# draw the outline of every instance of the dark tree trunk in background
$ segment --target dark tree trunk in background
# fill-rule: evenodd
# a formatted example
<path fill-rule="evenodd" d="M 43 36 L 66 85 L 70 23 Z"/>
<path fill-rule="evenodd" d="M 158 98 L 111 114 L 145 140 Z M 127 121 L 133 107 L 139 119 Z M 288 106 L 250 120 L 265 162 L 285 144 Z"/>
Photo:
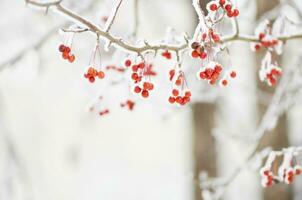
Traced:
<path fill-rule="evenodd" d="M 261 141 L 260 148 L 270 146 L 276 149 L 281 149 L 284 147 L 288 147 L 289 143 L 287 129 L 286 115 L 279 117 L 278 124 L 275 129 L 265 134 Z M 292 191 L 290 187 L 284 184 L 278 184 L 274 186 L 266 189 L 265 188 L 263 194 L 264 200 L 289 200 L 293 199 Z M 278 4 L 280 3 L 279 0 L 257 0 L 257 7 L 258 9 L 257 16 L 258 20 L 261 16 L 261 15 L 270 10 Z M 274 88 L 269 88 L 266 84 L 258 82 L 259 89 L 273 94 Z M 267 108 L 267 106 L 259 105 L 259 114 L 263 115 Z M 260 68 L 261 61 L 264 55 L 265 54 L 259 54 L 257 58 L 257 63 Z M 281 59 L 276 57 L 279 63 L 281 63 Z M 278 163 L 282 162 L 280 160 Z"/>
<path fill-rule="evenodd" d="M 211 132 L 213 126 L 214 118 L 214 104 L 206 103 L 200 103 L 193 106 L 194 130 L 193 144 L 194 146 L 194 155 L 195 163 L 194 172 L 195 180 L 198 180 L 198 176 L 200 172 L 205 171 L 207 172 L 209 176 L 214 177 L 216 176 L 216 159 L 215 142 Z M 198 184 L 195 184 L 195 200 L 201 200 L 201 191 Z"/>

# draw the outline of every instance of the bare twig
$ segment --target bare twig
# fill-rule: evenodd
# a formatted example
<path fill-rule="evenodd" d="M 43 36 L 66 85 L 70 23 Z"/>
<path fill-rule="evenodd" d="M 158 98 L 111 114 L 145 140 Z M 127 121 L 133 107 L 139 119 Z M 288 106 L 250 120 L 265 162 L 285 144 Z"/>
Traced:
<path fill-rule="evenodd" d="M 107 32 L 107 34 L 110 30 L 113 24 L 116 17 L 118 11 L 123 1 L 124 0 L 119 0 L 119 1 L 116 7 L 114 7 L 114 8 L 106 22 L 105 27 L 105 32 Z"/>

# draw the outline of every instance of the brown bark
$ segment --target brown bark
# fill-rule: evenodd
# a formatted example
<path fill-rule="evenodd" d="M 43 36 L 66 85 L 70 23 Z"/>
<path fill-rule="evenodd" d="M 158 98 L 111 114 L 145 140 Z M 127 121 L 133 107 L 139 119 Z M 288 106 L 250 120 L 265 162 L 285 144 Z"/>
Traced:
<path fill-rule="evenodd" d="M 195 165 L 194 170 L 195 180 L 198 180 L 198 176 L 201 171 L 207 171 L 208 175 L 212 177 L 216 176 L 216 161 L 215 142 L 213 137 L 211 133 L 211 130 L 213 126 L 214 118 L 214 104 L 206 103 L 200 103 L 193 106 L 194 133 L 193 143 L 194 147 L 194 153 Z M 201 191 L 198 184 L 195 184 L 195 200 L 201 200 Z"/>

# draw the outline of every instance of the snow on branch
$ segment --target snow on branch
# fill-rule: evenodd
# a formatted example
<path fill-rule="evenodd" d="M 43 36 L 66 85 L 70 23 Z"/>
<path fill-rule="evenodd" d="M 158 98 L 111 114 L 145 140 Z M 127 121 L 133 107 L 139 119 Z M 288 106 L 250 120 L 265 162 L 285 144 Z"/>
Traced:
<path fill-rule="evenodd" d="M 142 46 L 135 46 L 128 44 L 121 39 L 108 33 L 106 29 L 104 30 L 97 25 L 81 16 L 63 6 L 61 3 L 63 1 L 56 1 L 48 3 L 41 3 L 37 1 L 30 0 L 26 0 L 26 4 L 32 4 L 32 5 L 47 9 L 51 7 L 54 7 L 60 12 L 72 19 L 82 24 L 89 29 L 89 31 L 93 32 L 98 35 L 105 39 L 111 41 L 109 42 L 116 45 L 119 47 L 131 52 L 142 53 L 148 51 L 168 50 L 175 51 L 180 51 L 185 49 L 189 46 L 185 43 L 177 45 L 170 45 L 166 44 L 150 45 L 150 44 Z M 220 43 L 225 43 L 238 40 L 240 41 L 253 42 L 258 42 L 259 40 L 256 36 L 246 35 L 237 34 L 236 30 L 236 34 L 222 38 Z M 281 35 L 277 37 L 279 40 L 284 41 L 302 38 L 302 33 L 297 33 L 290 35 Z M 202 19 L 203 13 L 197 8 L 198 4 L 196 4 L 197 0 L 194 0 L 193 3 L 194 6 L 200 19 Z M 112 17 L 112 21 L 109 20 L 109 24 L 107 29 L 111 27 L 110 23 L 111 25 L 115 18 L 116 12 Z M 120 1 L 118 5 L 115 9 L 117 13 L 117 11 L 122 1 Z"/>

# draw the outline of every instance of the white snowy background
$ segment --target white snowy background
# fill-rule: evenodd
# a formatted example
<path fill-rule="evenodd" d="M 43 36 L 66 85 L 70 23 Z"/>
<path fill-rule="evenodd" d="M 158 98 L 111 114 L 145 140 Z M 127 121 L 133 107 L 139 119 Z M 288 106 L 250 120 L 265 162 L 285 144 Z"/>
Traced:
<path fill-rule="evenodd" d="M 174 110 L 167 104 L 159 103 L 154 99 L 139 102 L 132 113 L 116 106 L 109 115 L 101 118 L 96 114 L 87 112 L 87 107 L 92 99 L 96 98 L 102 87 L 101 83 L 91 85 L 82 77 L 87 66 L 95 40 L 94 36 L 88 33 L 76 35 L 74 41 L 74 51 L 77 58 L 73 65 L 62 60 L 57 49 L 63 38 L 55 29 L 67 19 L 51 11 L 46 15 L 41 11 L 28 6 L 21 0 L 0 0 L 0 63 L 15 55 L 50 31 L 54 32 L 39 50 L 29 49 L 25 56 L 15 64 L 8 66 L 0 70 L 0 200 L 98 200 L 102 199 L 111 200 L 187 200 L 194 199 L 193 158 L 192 142 L 193 138 L 192 112 L 189 106 Z M 259 119 L 256 102 L 256 91 L 255 54 L 250 51 L 249 44 L 236 42 L 231 48 L 232 62 L 240 76 L 231 86 L 223 90 L 217 107 L 216 118 L 217 130 L 229 130 L 236 133 L 248 133 L 256 127 Z M 151 41 L 164 38 L 167 26 L 175 28 L 179 33 L 184 32 L 191 34 L 196 23 L 196 17 L 190 0 L 140 0 L 140 24 L 137 35 Z M 217 148 L 218 156 L 218 170 L 220 175 L 225 175 L 241 163 L 251 147 L 243 143 L 224 137 L 219 137 Z M 261 200 L 261 189 L 259 176 L 257 172 L 244 171 L 228 189 L 224 199 L 241 200 Z M 113 33 L 118 34 L 130 33 L 133 23 L 133 1 L 125 0 L 113 27 Z M 298 105 L 288 111 L 289 134 L 293 145 L 302 145 L 301 133 L 302 107 Z M 252 33 L 254 29 L 255 17 L 255 4 L 251 2 L 248 10 L 242 12 L 240 23 L 243 32 Z M 84 13 L 88 18 L 97 21 L 102 14 L 107 15 L 115 1 L 99 0 L 92 12 Z M 66 0 L 65 4 L 80 11 L 90 1 L 86 0 Z M 283 63 L 290 63 L 300 43 L 291 42 L 288 49 L 287 57 Z M 119 102 L 120 90 L 107 88 L 105 92 L 117 98 L 107 101 Z M 297 179 L 296 200 L 302 199 L 301 179 Z M 159 65 L 168 66 L 167 62 L 159 60 Z M 239 6 L 247 2 L 236 0 Z"/>

